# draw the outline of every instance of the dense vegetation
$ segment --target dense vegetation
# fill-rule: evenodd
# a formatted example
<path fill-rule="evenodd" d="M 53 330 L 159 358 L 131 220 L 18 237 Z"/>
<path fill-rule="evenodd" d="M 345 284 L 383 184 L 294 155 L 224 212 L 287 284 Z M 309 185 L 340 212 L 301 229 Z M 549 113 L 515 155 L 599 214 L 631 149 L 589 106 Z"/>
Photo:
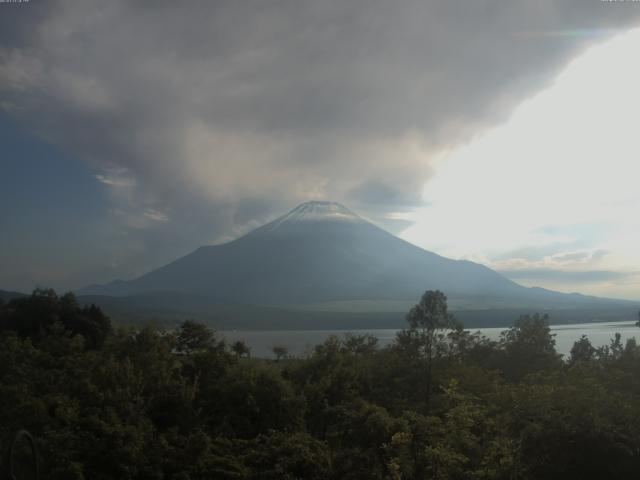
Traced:
<path fill-rule="evenodd" d="M 45 478 L 63 479 L 589 479 L 634 478 L 640 470 L 640 349 L 632 339 L 622 346 L 618 335 L 607 347 L 595 349 L 585 336 L 577 341 L 568 360 L 557 355 L 545 316 L 522 316 L 497 342 L 463 331 L 447 311 L 444 295 L 428 291 L 407 316 L 408 326 L 389 348 L 378 348 L 372 336 L 331 337 L 306 358 L 288 358 L 284 349 L 277 349 L 278 360 L 251 359 L 244 345 L 226 345 L 207 327 L 189 320 L 173 331 L 144 328 L 114 327 L 97 307 L 80 307 L 71 294 L 58 297 L 53 291 L 36 291 L 31 297 L 14 299 L 0 306 L 0 439 L 4 448 L 17 429 L 26 428 L 36 437 L 43 459 Z"/>

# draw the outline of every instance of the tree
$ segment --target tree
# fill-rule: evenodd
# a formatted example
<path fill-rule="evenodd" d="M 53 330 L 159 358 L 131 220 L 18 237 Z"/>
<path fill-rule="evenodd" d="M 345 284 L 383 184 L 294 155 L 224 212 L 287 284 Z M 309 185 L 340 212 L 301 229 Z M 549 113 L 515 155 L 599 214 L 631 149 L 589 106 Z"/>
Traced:
<path fill-rule="evenodd" d="M 438 343 L 444 339 L 443 331 L 456 328 L 458 324 L 453 316 L 448 311 L 447 298 L 441 291 L 426 291 L 422 296 L 419 303 L 410 310 L 406 318 L 409 325 L 409 335 L 416 340 L 419 350 L 426 361 L 426 401 L 429 402 L 432 386 L 432 366 Z"/>
<path fill-rule="evenodd" d="M 280 361 L 282 358 L 286 358 L 288 354 L 288 350 L 287 347 L 283 346 L 273 346 L 272 351 L 276 357 L 276 361 Z"/>
<path fill-rule="evenodd" d="M 594 359 L 597 349 L 593 347 L 590 341 L 586 335 L 582 335 L 579 340 L 576 341 L 571 349 L 570 354 L 570 358 L 569 360 L 572 365 L 580 361 L 589 361 Z"/>
<path fill-rule="evenodd" d="M 88 348 L 95 349 L 99 348 L 104 342 L 111 332 L 112 328 L 110 320 L 97 305 L 86 305 L 80 308 L 77 303 L 76 296 L 70 292 L 60 297 L 61 313 L 61 322 L 67 330 L 74 334 L 80 334 L 85 338 L 85 342 Z"/>
<path fill-rule="evenodd" d="M 176 343 L 176 349 L 180 352 L 189 354 L 188 353 L 214 348 L 215 344 L 215 331 L 209 328 L 205 324 L 198 323 L 193 320 L 185 320 L 180 326 L 177 333 Z"/>
<path fill-rule="evenodd" d="M 331 477 L 331 455 L 327 445 L 317 440 L 305 433 L 277 433 L 273 432 L 267 435 L 261 435 L 250 441 L 244 457 L 245 462 L 251 471 L 251 475 L 245 478 L 265 480 L 292 480 L 296 479 L 323 480 Z"/>
<path fill-rule="evenodd" d="M 597 353 L 600 358 L 604 360 L 618 360 L 622 355 L 624 351 L 624 347 L 622 343 L 621 336 L 619 332 L 614 333 L 614 338 L 610 339 L 610 344 L 602 346 L 598 348 Z"/>
<path fill-rule="evenodd" d="M 36 289 L 30 296 L 11 299 L 4 307 L 0 316 L 0 330 L 12 330 L 23 338 L 29 337 L 35 343 L 41 342 L 49 335 L 59 332 L 65 332 L 72 335 L 83 335 L 86 348 L 99 349 L 112 331 L 110 319 L 102 312 L 100 308 L 94 305 L 80 307 L 74 294 L 70 292 L 60 297 L 51 289 Z"/>
<path fill-rule="evenodd" d="M 560 356 L 555 349 L 555 334 L 552 334 L 549 325 L 549 315 L 533 314 L 535 315 L 523 315 L 515 322 L 514 326 L 501 333 L 500 345 L 503 350 L 504 356 L 501 369 L 509 379 L 518 379 L 529 373 L 558 366 L 560 362 Z"/>
<path fill-rule="evenodd" d="M 250 348 L 245 342 L 241 340 L 236 340 L 231 346 L 232 351 L 239 357 L 245 356 L 250 356 Z"/>
<path fill-rule="evenodd" d="M 376 350 L 378 342 L 378 338 L 371 334 L 356 335 L 348 332 L 345 336 L 343 343 L 343 350 L 358 355 L 365 355 L 372 354 Z"/>

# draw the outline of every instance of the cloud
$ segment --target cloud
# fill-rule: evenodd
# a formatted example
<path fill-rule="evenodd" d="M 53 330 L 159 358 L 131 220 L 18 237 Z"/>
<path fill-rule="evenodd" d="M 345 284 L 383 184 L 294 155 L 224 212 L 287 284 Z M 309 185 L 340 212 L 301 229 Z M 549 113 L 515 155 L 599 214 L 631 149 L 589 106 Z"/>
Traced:
<path fill-rule="evenodd" d="M 136 180 L 131 176 L 126 168 L 118 167 L 120 168 L 107 168 L 103 169 L 103 173 L 94 175 L 95 178 L 101 183 L 112 187 L 125 188 L 134 188 L 137 184 Z"/>
<path fill-rule="evenodd" d="M 640 198 L 636 183 L 639 171 L 637 158 L 640 142 L 634 126 L 640 104 L 640 68 L 630 60 L 640 47 L 640 29 L 632 29 L 626 33 L 592 48 L 572 61 L 551 86 L 518 106 L 509 121 L 480 135 L 468 144 L 459 146 L 444 154 L 434 177 L 425 187 L 424 193 L 431 206 L 422 208 L 417 222 L 403 233 L 403 237 L 447 256 L 472 259 L 503 271 L 541 269 L 569 271 L 576 270 L 637 271 L 640 267 L 638 250 L 640 226 L 637 214 Z M 639 298 L 640 281 L 636 275 L 637 284 L 610 285 L 610 292 L 630 298 Z"/>
<path fill-rule="evenodd" d="M 640 271 L 585 270 L 572 271 L 568 270 L 537 269 L 510 270 L 500 272 L 505 276 L 523 285 L 530 286 L 543 286 L 549 289 L 570 293 L 574 292 L 605 297 L 638 300 L 638 285 L 640 285 Z"/>
<path fill-rule="evenodd" d="M 576 284 L 577 283 L 588 282 L 586 283 L 609 281 L 618 281 L 638 277 L 640 272 L 621 272 L 601 270 L 571 271 L 544 269 L 532 269 L 528 270 L 511 270 L 501 272 L 513 280 L 539 280 L 555 282 L 560 281 Z"/>
<path fill-rule="evenodd" d="M 528 269 L 526 271 L 554 269 L 563 269 L 567 271 L 574 270 L 586 270 L 590 268 L 597 268 L 610 252 L 603 249 L 576 251 L 567 251 L 565 248 L 555 253 L 538 257 L 538 253 L 547 249 L 543 248 L 530 247 L 532 248 L 524 248 L 498 259 L 494 259 L 490 262 L 494 268 L 504 271 L 515 271 L 523 269 Z"/>
<path fill-rule="evenodd" d="M 561 263 L 572 262 L 581 262 L 598 261 L 606 256 L 608 253 L 606 250 L 601 249 L 591 252 L 572 252 L 560 254 L 553 257 L 555 260 Z"/>
<path fill-rule="evenodd" d="M 238 2 L 234 1 L 152 2 L 58 0 L 46 3 L 32 2 L 13 9 L 1 4 L 0 90 L 7 115 L 96 168 L 96 180 L 110 188 L 114 210 L 128 212 L 115 218 L 140 217 L 140 212 L 164 212 L 161 223 L 172 224 L 175 244 L 210 243 L 271 217 L 301 201 L 317 198 L 338 200 L 385 224 L 387 213 L 413 210 L 422 203 L 422 190 L 443 150 L 470 140 L 476 133 L 506 120 L 516 104 L 549 83 L 569 59 L 588 46 L 632 26 L 640 17 L 640 9 L 578 0 L 450 2 L 314 1 Z"/>
<path fill-rule="evenodd" d="M 280 2 L 278 6 L 232 2 L 155 2 L 152 14 L 143 3 L 62 1 L 55 2 L 29 18 L 22 12 L 21 28 L 13 27 L 10 35 L 22 40 L 0 50 L 2 89 L 13 101 L 32 108 L 23 118 L 49 138 L 61 143 L 98 166 L 115 165 L 130 169 L 142 188 L 154 192 L 160 205 L 166 193 L 215 202 L 251 197 L 282 204 L 312 197 L 335 197 L 365 204 L 376 198 L 390 197 L 415 204 L 437 148 L 464 140 L 483 126 L 505 119 L 513 105 L 545 83 L 579 49 L 630 24 L 639 9 L 605 8 L 597 3 L 544 1 L 535 3 L 487 1 L 473 4 L 406 2 Z"/>
<path fill-rule="evenodd" d="M 169 216 L 162 212 L 157 211 L 152 209 L 148 209 L 143 212 L 144 216 L 148 218 L 157 222 L 167 222 L 170 220 Z"/>

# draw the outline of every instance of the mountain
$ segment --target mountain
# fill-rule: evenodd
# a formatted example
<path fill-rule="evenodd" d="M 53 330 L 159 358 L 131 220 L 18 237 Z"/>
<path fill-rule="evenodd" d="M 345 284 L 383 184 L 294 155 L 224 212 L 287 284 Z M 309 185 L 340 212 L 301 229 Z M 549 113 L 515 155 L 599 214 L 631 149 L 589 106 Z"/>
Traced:
<path fill-rule="evenodd" d="M 25 296 L 27 295 L 22 293 L 11 291 L 0 290 L 0 300 L 7 302 L 15 298 L 20 298 Z"/>
<path fill-rule="evenodd" d="M 412 245 L 377 227 L 338 203 L 328 202 L 308 202 L 297 207 L 292 211 L 236 240 L 222 245 L 201 247 L 190 254 L 134 280 L 87 288 L 79 293 L 122 296 L 164 292 L 190 293 L 218 302 L 226 302 L 274 305 L 369 299 L 416 299 L 424 290 L 438 288 L 453 296 L 512 294 L 523 288 L 486 267 L 471 262 L 450 260 Z"/>
<path fill-rule="evenodd" d="M 455 306 L 468 309 L 505 308 L 565 308 L 607 304 L 613 302 L 575 294 L 564 294 L 537 288 L 523 287 L 482 265 L 465 260 L 451 260 L 413 245 L 374 225 L 339 203 L 329 202 L 309 202 L 300 205 L 288 213 L 238 239 L 221 245 L 204 246 L 169 264 L 130 281 L 120 281 L 88 287 L 79 291 L 80 295 L 145 298 L 175 296 L 187 304 L 231 304 L 277 306 L 306 306 L 315 310 L 320 305 L 342 305 L 368 301 L 383 302 L 398 301 L 407 306 L 416 301 L 426 289 L 439 289 L 446 293 Z"/>

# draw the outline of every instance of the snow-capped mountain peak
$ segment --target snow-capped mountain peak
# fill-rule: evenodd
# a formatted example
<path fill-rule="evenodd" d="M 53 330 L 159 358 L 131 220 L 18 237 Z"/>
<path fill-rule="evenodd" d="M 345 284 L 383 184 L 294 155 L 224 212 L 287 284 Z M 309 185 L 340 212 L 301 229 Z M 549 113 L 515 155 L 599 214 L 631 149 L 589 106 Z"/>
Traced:
<path fill-rule="evenodd" d="M 349 224 L 367 224 L 368 222 L 360 216 L 341 204 L 336 202 L 318 201 L 302 203 L 288 213 L 263 226 L 253 231 L 258 234 L 268 232 L 281 231 L 283 227 L 292 228 L 297 228 L 312 224 L 323 224 L 327 223 L 348 225 Z"/>
<path fill-rule="evenodd" d="M 288 213 L 282 216 L 270 223 L 260 228 L 255 232 L 275 231 L 286 225 L 292 227 L 295 225 L 302 225 L 314 223 L 335 222 L 348 224 L 349 223 L 368 223 L 363 218 L 356 214 L 340 203 L 327 201 L 310 201 L 299 205 Z"/>
<path fill-rule="evenodd" d="M 298 206 L 282 218 L 283 221 L 292 221 L 296 222 L 307 221 L 336 220 L 353 221 L 362 221 L 362 218 L 341 204 L 336 202 L 322 201 L 309 201 Z"/>

